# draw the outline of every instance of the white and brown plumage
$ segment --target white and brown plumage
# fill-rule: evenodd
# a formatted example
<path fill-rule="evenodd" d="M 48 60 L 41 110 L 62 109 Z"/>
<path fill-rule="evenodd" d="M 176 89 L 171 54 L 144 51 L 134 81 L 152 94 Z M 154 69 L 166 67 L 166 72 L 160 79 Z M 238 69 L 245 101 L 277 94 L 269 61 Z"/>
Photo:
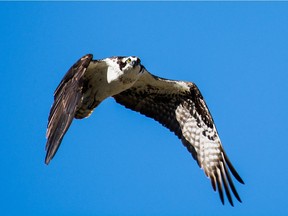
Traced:
<path fill-rule="evenodd" d="M 175 133 L 210 179 L 214 190 L 218 189 L 221 201 L 224 205 L 224 200 L 223 187 L 230 204 L 233 205 L 230 189 L 238 201 L 242 202 L 233 183 L 230 173 L 241 183 L 245 183 L 243 181 L 230 162 L 223 148 L 212 117 L 202 96 L 196 85 L 192 82 L 176 81 L 165 79 L 152 75 L 142 66 L 139 58 L 135 57 L 113 57 L 100 60 L 92 60 L 93 55 L 89 54 L 79 59 L 68 71 L 57 88 L 54 95 L 54 103 L 51 109 L 48 121 L 47 138 L 45 163 L 48 164 L 57 151 L 65 134 L 74 118 L 81 119 L 89 116 L 95 108 L 106 98 L 112 96 L 117 102 L 126 107 L 154 119 Z"/>

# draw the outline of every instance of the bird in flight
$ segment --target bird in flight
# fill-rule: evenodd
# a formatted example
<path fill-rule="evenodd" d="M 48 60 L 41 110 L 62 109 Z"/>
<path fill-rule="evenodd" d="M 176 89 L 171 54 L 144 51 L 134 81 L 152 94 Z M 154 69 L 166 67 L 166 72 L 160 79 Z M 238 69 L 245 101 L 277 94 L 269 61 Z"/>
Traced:
<path fill-rule="evenodd" d="M 238 182 L 245 184 L 228 158 L 223 148 L 212 117 L 203 97 L 198 88 L 194 83 L 190 82 L 171 80 L 158 77 L 148 72 L 138 57 L 132 56 L 125 57 L 121 56 L 112 57 L 98 60 L 93 60 L 92 54 L 87 54 L 78 60 L 68 71 L 56 89 L 54 95 L 54 102 L 50 111 L 48 122 L 46 137 L 47 137 L 45 163 L 48 164 L 56 153 L 66 132 L 74 119 L 81 119 L 89 116 L 98 105 L 104 100 L 109 97 L 113 97 L 117 102 L 127 108 L 140 113 L 157 121 L 176 135 L 182 142 L 197 162 L 199 166 L 210 180 L 214 191 L 218 190 L 221 201 L 224 205 L 224 190 L 230 204 L 234 206 L 230 190 L 239 202 L 242 202 L 235 187 L 230 172 Z"/>

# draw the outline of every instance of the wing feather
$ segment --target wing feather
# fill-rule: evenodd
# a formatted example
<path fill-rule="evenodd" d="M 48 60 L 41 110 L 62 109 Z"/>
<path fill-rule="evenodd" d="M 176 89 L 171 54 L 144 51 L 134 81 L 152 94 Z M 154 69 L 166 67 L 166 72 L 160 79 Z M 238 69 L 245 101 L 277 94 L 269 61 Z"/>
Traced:
<path fill-rule="evenodd" d="M 175 133 L 186 147 L 198 164 L 204 171 L 207 176 L 211 179 L 211 183 L 214 190 L 218 190 L 221 201 L 224 205 L 223 185 L 229 202 L 233 207 L 233 203 L 229 188 L 230 187 L 237 200 L 242 202 L 236 190 L 226 165 L 233 175 L 240 183 L 244 183 L 243 181 L 231 163 L 224 151 L 212 117 L 200 91 L 194 83 L 188 82 L 167 80 L 153 75 L 146 71 L 139 80 L 135 83 L 133 87 L 119 94 L 113 96 L 116 101 L 128 108 L 141 113 L 146 116 L 154 119 Z"/>
<path fill-rule="evenodd" d="M 230 192 L 229 186 L 228 184 L 226 174 L 227 176 L 226 170 L 224 168 L 225 164 L 224 166 L 223 162 L 220 162 L 220 169 L 221 177 L 223 181 L 224 186 L 227 198 L 228 198 L 229 203 L 233 206 L 234 206 L 232 198 Z"/>
<path fill-rule="evenodd" d="M 81 103 L 83 95 L 82 92 L 83 84 L 83 80 L 84 74 L 92 58 L 92 54 L 89 54 L 84 56 L 75 63 L 68 71 L 64 77 L 55 91 L 54 96 L 54 102 L 50 111 L 46 135 L 47 138 L 45 163 L 48 164 L 54 156 L 57 151 L 64 136 L 72 122 L 78 107 Z"/>

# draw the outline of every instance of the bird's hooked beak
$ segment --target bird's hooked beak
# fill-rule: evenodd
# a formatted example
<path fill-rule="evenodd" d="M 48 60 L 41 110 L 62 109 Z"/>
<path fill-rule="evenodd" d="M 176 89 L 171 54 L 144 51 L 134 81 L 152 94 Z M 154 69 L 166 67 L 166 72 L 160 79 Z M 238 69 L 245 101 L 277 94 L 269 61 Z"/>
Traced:
<path fill-rule="evenodd" d="M 140 69 L 139 73 L 144 73 L 144 72 L 146 69 L 141 63 L 140 65 Z"/>

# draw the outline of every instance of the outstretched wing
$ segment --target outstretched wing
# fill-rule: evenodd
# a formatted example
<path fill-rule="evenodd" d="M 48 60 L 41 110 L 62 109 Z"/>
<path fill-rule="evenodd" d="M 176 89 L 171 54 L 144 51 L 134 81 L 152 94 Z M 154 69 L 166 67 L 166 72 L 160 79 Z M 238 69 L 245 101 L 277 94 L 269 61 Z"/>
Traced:
<path fill-rule="evenodd" d="M 217 188 L 222 202 L 224 204 L 223 186 L 230 204 L 234 206 L 230 192 L 230 188 L 239 202 L 242 202 L 236 190 L 229 172 L 228 167 L 233 175 L 240 183 L 244 183 L 243 181 L 232 165 L 224 151 L 215 126 L 212 117 L 198 88 L 194 83 L 179 81 L 174 81 L 160 78 L 151 74 L 146 71 L 139 80 L 135 83 L 133 87 L 114 96 L 115 100 L 126 107 L 152 118 L 159 122 L 177 135 L 182 141 L 199 165 L 210 179 L 214 190 Z"/>
<path fill-rule="evenodd" d="M 83 86 L 83 80 L 85 72 L 93 56 L 90 54 L 84 56 L 75 63 L 68 71 L 55 91 L 54 96 L 54 102 L 49 114 L 47 130 L 46 135 L 47 139 L 46 148 L 47 153 L 46 154 L 45 163 L 48 164 L 53 157 L 57 151 L 64 136 L 72 122 L 78 107 L 79 107 L 83 98 L 82 90 Z"/>

